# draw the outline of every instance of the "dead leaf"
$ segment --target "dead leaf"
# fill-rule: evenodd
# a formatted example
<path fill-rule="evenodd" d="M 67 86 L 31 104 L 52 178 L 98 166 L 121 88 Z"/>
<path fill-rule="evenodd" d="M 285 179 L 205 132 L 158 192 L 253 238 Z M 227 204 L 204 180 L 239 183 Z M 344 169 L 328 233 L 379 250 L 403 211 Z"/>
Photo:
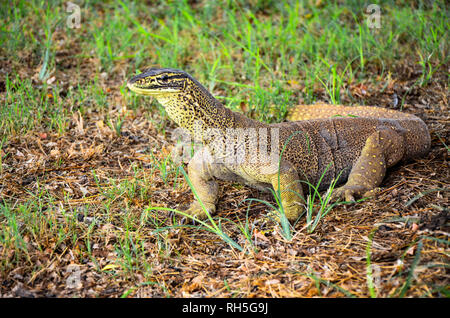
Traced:
<path fill-rule="evenodd" d="M 257 239 L 261 240 L 267 242 L 271 241 L 262 233 L 263 232 L 256 230 L 258 229 L 254 229 L 253 233 L 256 240 Z"/>
<path fill-rule="evenodd" d="M 411 256 L 414 255 L 416 247 L 414 244 L 413 246 L 412 246 L 407 250 L 406 254 L 411 255 Z"/>
<path fill-rule="evenodd" d="M 242 101 L 240 103 L 240 109 L 244 112 L 242 113 L 247 113 L 248 111 L 248 106 L 246 102 Z"/>
<path fill-rule="evenodd" d="M 56 158 L 60 156 L 60 152 L 58 148 L 55 148 L 50 151 L 50 156 Z"/>
<path fill-rule="evenodd" d="M 53 76 L 47 80 L 47 84 L 49 85 L 55 82 L 56 78 L 57 77 Z"/>
<path fill-rule="evenodd" d="M 280 280 L 276 279 L 271 279 L 273 280 L 267 280 L 265 283 L 265 285 L 269 285 L 280 284 Z"/>

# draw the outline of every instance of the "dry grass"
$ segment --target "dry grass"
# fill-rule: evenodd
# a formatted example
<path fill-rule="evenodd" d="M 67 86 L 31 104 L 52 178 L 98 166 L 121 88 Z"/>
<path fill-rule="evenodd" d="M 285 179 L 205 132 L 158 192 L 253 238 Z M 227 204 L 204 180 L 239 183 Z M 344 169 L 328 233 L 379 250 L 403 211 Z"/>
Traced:
<path fill-rule="evenodd" d="M 21 235 L 26 245 L 26 257 L 16 250 L 2 249 L 2 258 L 11 265 L 3 269 L 2 296 L 51 296 L 119 296 L 130 289 L 129 296 L 156 297 L 310 297 L 315 296 L 334 297 L 345 296 L 368 297 L 366 255 L 369 233 L 377 227 L 371 250 L 371 264 L 377 266 L 381 286 L 375 290 L 378 297 L 396 296 L 407 279 L 419 240 L 423 242 L 419 264 L 414 270 L 414 276 L 406 296 L 436 295 L 433 286 L 448 285 L 448 244 L 422 237 L 434 237 L 448 243 L 449 170 L 446 150 L 436 134 L 445 140 L 448 136 L 448 122 L 437 102 L 435 108 L 422 110 L 405 105 L 408 111 L 420 114 L 431 128 L 433 138 L 432 149 L 428 157 L 392 168 L 383 184 L 383 191 L 375 198 L 355 205 L 335 208 L 311 235 L 301 230 L 305 222 L 298 223 L 293 240 L 287 243 L 279 232 L 278 225 L 265 217 L 268 211 L 263 204 L 253 203 L 249 216 L 252 246 L 247 242 L 242 233 L 234 224 L 225 222 L 228 235 L 244 247 L 245 252 L 237 252 L 215 235 L 195 228 L 177 228 L 160 231 L 154 230 L 178 223 L 166 212 L 149 214 L 145 223 L 140 220 L 147 206 L 166 206 L 172 208 L 184 206 L 193 198 L 180 173 L 176 179 L 170 171 L 171 180 L 164 182 L 161 171 L 155 169 L 154 159 L 164 160 L 171 147 L 144 116 L 131 113 L 125 119 L 120 137 L 104 123 L 105 119 L 95 114 L 80 117 L 75 113 L 65 135 L 45 132 L 33 132 L 23 136 L 10 137 L 2 150 L 4 154 L 0 187 L 3 199 L 18 205 L 27 203 L 39 192 L 41 206 L 30 209 L 37 221 L 50 223 L 35 233 L 25 225 Z M 246 206 L 241 202 L 246 198 L 257 197 L 272 201 L 269 196 L 244 187 L 222 184 L 222 192 L 218 209 L 220 217 L 245 222 Z M 81 288 L 66 288 L 71 272 L 66 269 L 72 264 L 77 264 L 81 277 Z M 125 264 L 124 248 L 127 240 L 139 246 L 132 253 L 132 264 Z M 437 98 L 424 89 L 418 92 L 418 100 Z M 431 189 L 443 189 L 426 195 L 407 206 L 408 201 Z M 57 241 L 55 232 L 68 230 L 74 238 L 65 236 Z M 153 152 L 155 157 L 142 153 L 143 149 Z"/>
<path fill-rule="evenodd" d="M 225 233 L 244 250 L 234 249 L 218 236 L 201 227 L 180 224 L 179 218 L 166 211 L 153 211 L 151 207 L 182 208 L 194 198 L 177 166 L 167 159 L 173 146 L 170 137 L 175 126 L 154 103 L 124 91 L 124 79 L 130 74 L 126 60 L 118 60 L 107 73 L 101 69 L 102 62 L 94 56 L 83 57 L 79 42 L 68 41 L 56 56 L 55 82 L 60 86 L 40 86 L 32 52 L 22 51 L 24 63 L 3 59 L 1 68 L 19 77 L 12 81 L 17 84 L 25 78 L 33 78 L 30 85 L 43 96 L 49 109 L 62 101 L 62 107 L 66 112 L 59 129 L 37 124 L 25 131 L 9 131 L 1 146 L 0 192 L 1 198 L 0 297 L 56 296 L 61 297 L 333 297 L 441 297 L 449 295 L 449 224 L 450 172 L 448 159 L 449 131 L 447 64 L 438 67 L 427 85 L 417 85 L 421 67 L 409 57 L 391 67 L 389 78 L 363 79 L 343 85 L 341 103 L 353 103 L 355 98 L 367 104 L 401 109 L 425 119 L 432 136 L 432 149 L 426 157 L 390 169 L 379 194 L 374 198 L 356 204 L 336 207 L 320 223 L 312 234 L 306 233 L 304 218 L 297 225 L 289 242 L 281 234 L 280 225 L 267 216 L 269 211 L 264 204 L 252 202 L 247 216 L 247 198 L 261 198 L 273 203 L 272 196 L 238 185 L 222 182 L 218 213 Z M 292 91 L 296 103 L 304 103 L 311 92 L 318 101 L 328 102 L 329 96 L 318 82 L 306 95 L 306 85 L 294 81 L 283 83 L 282 91 Z M 25 93 L 18 87 L 7 92 L 7 79 L 2 75 L 0 83 L 2 101 Z M 79 82 L 90 83 L 83 100 L 76 92 Z M 222 84 L 215 89 L 222 95 L 232 95 L 231 89 Z M 367 64 L 364 72 L 376 71 L 377 65 Z M 248 109 L 248 115 L 256 117 L 255 110 Z M 69 53 L 72 46 L 77 55 Z"/>

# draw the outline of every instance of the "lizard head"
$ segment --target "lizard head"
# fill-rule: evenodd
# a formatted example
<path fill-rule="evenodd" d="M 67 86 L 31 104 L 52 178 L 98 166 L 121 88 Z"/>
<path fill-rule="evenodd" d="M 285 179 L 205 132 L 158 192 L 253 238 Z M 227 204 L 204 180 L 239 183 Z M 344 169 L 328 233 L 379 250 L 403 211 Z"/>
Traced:
<path fill-rule="evenodd" d="M 165 109 L 170 118 L 180 126 L 187 129 L 193 133 L 195 124 L 201 122 L 203 127 L 214 127 L 219 124 L 222 128 L 224 122 L 230 119 L 229 115 L 226 111 L 222 104 L 213 97 L 204 86 L 186 72 L 177 69 L 161 68 L 149 68 L 143 72 L 129 79 L 127 85 L 130 90 L 138 94 L 154 96 Z"/>
<path fill-rule="evenodd" d="M 128 80 L 127 85 L 129 89 L 136 93 L 144 95 L 154 95 L 158 96 L 181 92 L 187 87 L 188 82 L 192 80 L 191 76 L 185 72 L 180 70 L 167 68 L 150 68 Z"/>

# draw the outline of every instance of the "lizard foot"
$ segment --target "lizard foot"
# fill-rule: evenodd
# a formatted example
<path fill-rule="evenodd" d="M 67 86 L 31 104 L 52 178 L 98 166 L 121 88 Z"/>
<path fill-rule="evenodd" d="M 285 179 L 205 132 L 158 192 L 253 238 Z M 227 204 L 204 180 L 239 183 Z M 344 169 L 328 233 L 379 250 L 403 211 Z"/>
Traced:
<path fill-rule="evenodd" d="M 365 192 L 363 195 L 363 197 L 372 197 L 376 195 L 382 191 L 383 190 L 379 187 L 377 187 L 375 188 Z"/>
<path fill-rule="evenodd" d="M 204 210 L 200 203 L 197 201 L 193 201 L 195 202 L 192 202 L 189 208 L 185 210 L 182 211 L 187 214 L 188 214 L 194 218 L 194 219 L 203 220 L 207 218 L 207 217 L 207 212 L 212 216 L 215 213 L 216 209 L 215 205 L 210 203 L 203 203 L 207 211 Z"/>
<path fill-rule="evenodd" d="M 343 199 L 346 201 L 350 202 L 354 202 L 355 200 L 355 195 L 359 196 L 362 191 L 365 189 L 361 186 L 349 185 L 345 185 L 338 188 L 334 189 L 332 193 L 331 194 L 331 201 L 337 201 Z"/>
<path fill-rule="evenodd" d="M 294 223 L 299 217 L 304 209 L 301 205 L 295 204 L 288 206 L 284 206 L 284 212 L 286 217 L 291 224 L 295 224 Z M 277 210 L 274 210 L 270 211 L 268 216 L 274 219 L 277 223 L 281 223 L 281 220 L 280 215 L 281 211 Z"/>
<path fill-rule="evenodd" d="M 345 185 L 343 186 L 338 188 L 333 191 L 331 195 L 331 201 L 337 201 L 343 199 L 346 201 L 350 202 L 354 202 L 355 200 L 355 196 L 358 197 L 371 197 L 373 196 L 380 191 L 380 188 L 375 188 L 368 191 L 362 186 L 354 185 Z"/>

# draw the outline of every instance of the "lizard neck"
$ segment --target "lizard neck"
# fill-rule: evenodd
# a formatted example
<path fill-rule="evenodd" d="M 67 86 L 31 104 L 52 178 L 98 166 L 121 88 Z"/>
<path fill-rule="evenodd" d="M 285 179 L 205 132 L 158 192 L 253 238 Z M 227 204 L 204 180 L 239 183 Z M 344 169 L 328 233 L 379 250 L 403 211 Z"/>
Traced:
<path fill-rule="evenodd" d="M 200 128 L 201 130 L 216 129 L 224 130 L 235 127 L 235 115 L 232 111 L 225 107 L 216 99 L 199 83 L 195 80 L 188 80 L 184 90 L 176 93 L 155 96 L 159 102 L 164 106 L 167 113 L 171 119 L 181 127 L 187 129 L 192 135 Z"/>

